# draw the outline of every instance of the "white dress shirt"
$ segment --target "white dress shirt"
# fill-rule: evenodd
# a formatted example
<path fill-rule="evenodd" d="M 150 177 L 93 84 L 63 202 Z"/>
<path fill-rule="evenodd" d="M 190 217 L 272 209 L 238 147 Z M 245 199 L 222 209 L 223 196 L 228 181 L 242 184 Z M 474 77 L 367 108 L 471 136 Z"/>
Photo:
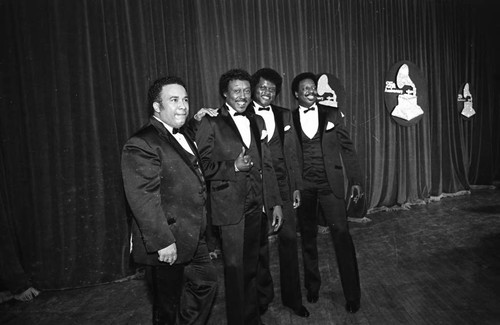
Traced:
<path fill-rule="evenodd" d="M 299 113 L 302 130 L 306 135 L 310 139 L 312 139 L 316 133 L 318 129 L 319 123 L 318 108 L 316 104 L 313 104 L 309 109 L 299 105 Z"/>
<path fill-rule="evenodd" d="M 226 104 L 227 107 L 230 114 L 234 121 L 243 140 L 243 141 L 247 148 L 250 148 L 251 143 L 251 139 L 250 122 L 246 116 L 239 115 L 235 116 L 235 113 L 237 113 L 237 111 L 233 109 L 233 108 Z"/>
<path fill-rule="evenodd" d="M 271 107 L 267 106 L 265 107 L 270 109 L 268 110 L 258 110 L 263 107 L 255 102 L 254 101 L 255 113 L 260 116 L 264 119 L 266 127 L 268 134 L 268 142 L 269 142 L 274 134 L 275 130 L 275 120 L 273 111 Z"/>
<path fill-rule="evenodd" d="M 194 155 L 194 154 L 190 146 L 182 133 L 178 132 L 175 135 L 173 132 L 173 127 L 172 127 L 165 123 L 161 120 L 155 116 L 152 116 L 155 118 L 163 124 L 166 129 L 170 132 L 177 141 L 183 148 L 186 151 L 192 155 Z"/>

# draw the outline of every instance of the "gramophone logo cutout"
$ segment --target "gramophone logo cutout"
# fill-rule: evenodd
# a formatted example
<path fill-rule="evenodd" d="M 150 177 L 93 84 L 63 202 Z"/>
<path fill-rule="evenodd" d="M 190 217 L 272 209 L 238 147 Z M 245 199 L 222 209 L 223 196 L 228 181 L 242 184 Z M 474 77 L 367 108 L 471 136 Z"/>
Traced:
<path fill-rule="evenodd" d="M 318 79 L 317 86 L 317 90 L 319 98 L 317 99 L 319 99 L 318 103 L 327 106 L 338 108 L 337 94 L 335 92 L 330 86 L 328 82 L 329 80 L 328 76 L 325 74 L 321 74 L 319 78 Z"/>
<path fill-rule="evenodd" d="M 464 83 L 461 87 L 461 89 L 458 94 L 457 103 L 458 101 L 458 107 L 460 114 L 463 119 L 468 120 L 472 118 L 476 113 L 476 112 L 473 107 L 473 98 L 470 84 L 468 83 Z"/>
<path fill-rule="evenodd" d="M 318 93 L 317 103 L 322 105 L 331 107 L 336 108 L 340 108 L 344 106 L 345 91 L 339 79 L 331 74 L 327 73 L 320 73 L 317 78 L 317 95 Z"/>
<path fill-rule="evenodd" d="M 418 68 L 410 62 L 403 61 L 393 66 L 386 75 L 386 79 L 384 93 L 386 108 L 390 113 L 392 118 L 399 124 L 406 126 L 414 125 L 424 116 L 427 105 L 427 89 L 426 84 Z"/>

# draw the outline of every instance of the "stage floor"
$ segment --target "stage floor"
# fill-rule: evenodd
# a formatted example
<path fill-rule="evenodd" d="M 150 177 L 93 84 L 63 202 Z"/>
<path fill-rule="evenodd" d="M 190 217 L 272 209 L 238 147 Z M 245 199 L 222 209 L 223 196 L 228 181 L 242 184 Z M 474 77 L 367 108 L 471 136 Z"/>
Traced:
<path fill-rule="evenodd" d="M 463 196 L 444 198 L 440 201 L 422 205 L 413 205 L 411 209 L 377 213 L 368 215 L 372 222 L 364 224 L 350 223 L 351 232 L 357 251 L 362 292 L 361 309 L 355 314 L 346 313 L 331 239 L 328 233 L 318 235 L 320 266 L 323 283 L 317 304 L 307 303 L 303 288 L 304 304 L 312 314 L 309 319 L 303 319 L 294 315 L 281 304 L 276 242 L 271 243 L 272 274 L 275 281 L 275 299 L 262 319 L 266 325 L 315 324 L 482 324 L 500 324 L 500 190 L 480 189 Z M 0 324 L 151 324 L 151 305 L 144 280 L 136 279 L 87 288 L 58 291 L 44 291 L 34 301 L 26 303 L 11 301 L 0 304 Z M 222 264 L 219 258 L 215 263 L 219 272 L 219 292 L 209 322 L 214 325 L 226 324 L 225 315 Z"/>

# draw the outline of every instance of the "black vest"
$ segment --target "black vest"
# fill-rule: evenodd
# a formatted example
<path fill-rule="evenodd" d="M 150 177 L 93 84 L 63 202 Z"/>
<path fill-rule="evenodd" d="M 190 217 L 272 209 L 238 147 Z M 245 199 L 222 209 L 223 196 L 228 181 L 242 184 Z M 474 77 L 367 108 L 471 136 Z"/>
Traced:
<path fill-rule="evenodd" d="M 330 189 L 325 169 L 321 145 L 321 140 L 318 130 L 311 140 L 302 130 L 303 167 L 304 188 Z"/>

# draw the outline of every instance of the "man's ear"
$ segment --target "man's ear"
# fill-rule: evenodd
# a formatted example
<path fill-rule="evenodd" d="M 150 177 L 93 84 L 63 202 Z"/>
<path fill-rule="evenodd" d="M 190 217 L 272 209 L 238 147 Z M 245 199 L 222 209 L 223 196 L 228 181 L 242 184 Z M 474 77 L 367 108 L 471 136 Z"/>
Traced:
<path fill-rule="evenodd" d="M 297 100 L 298 98 L 298 92 L 294 92 L 294 95 Z"/>
<path fill-rule="evenodd" d="M 159 113 L 160 111 L 160 106 L 158 102 L 154 102 L 153 104 L 153 108 L 155 112 Z"/>

